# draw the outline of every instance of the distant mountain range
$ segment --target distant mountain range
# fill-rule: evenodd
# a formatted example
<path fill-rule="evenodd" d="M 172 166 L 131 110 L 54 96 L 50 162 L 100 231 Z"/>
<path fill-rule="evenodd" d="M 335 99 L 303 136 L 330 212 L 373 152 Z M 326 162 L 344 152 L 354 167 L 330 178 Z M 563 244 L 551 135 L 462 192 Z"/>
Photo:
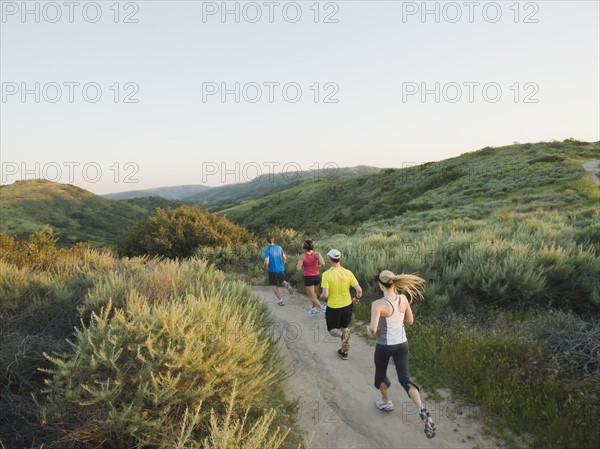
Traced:
<path fill-rule="evenodd" d="M 196 203 L 212 210 L 220 210 L 242 204 L 246 202 L 288 190 L 300 185 L 309 184 L 316 181 L 341 179 L 359 175 L 379 173 L 380 168 L 364 166 L 359 166 L 348 168 L 335 168 L 324 170 L 316 170 L 292 172 L 288 176 L 280 173 L 271 175 L 262 175 L 249 182 L 240 183 L 215 187 L 185 198 L 185 201 Z"/>
<path fill-rule="evenodd" d="M 189 197 L 211 189 L 209 186 L 199 185 L 181 185 L 179 186 L 162 187 L 140 190 L 126 191 L 102 195 L 104 198 L 116 200 L 150 197 L 159 197 L 174 200 L 184 200 Z"/>
<path fill-rule="evenodd" d="M 304 171 L 294 171 L 287 174 L 278 173 L 262 175 L 248 182 L 231 184 L 215 187 L 200 185 L 188 185 L 165 187 L 141 190 L 127 191 L 103 195 L 104 198 L 117 200 L 147 197 L 160 197 L 172 200 L 178 200 L 198 204 L 210 209 L 221 209 L 235 206 L 249 200 L 255 199 L 289 189 L 297 185 L 311 181 L 341 178 L 362 174 L 377 173 L 381 168 L 362 166 L 356 167 L 332 168 Z"/>

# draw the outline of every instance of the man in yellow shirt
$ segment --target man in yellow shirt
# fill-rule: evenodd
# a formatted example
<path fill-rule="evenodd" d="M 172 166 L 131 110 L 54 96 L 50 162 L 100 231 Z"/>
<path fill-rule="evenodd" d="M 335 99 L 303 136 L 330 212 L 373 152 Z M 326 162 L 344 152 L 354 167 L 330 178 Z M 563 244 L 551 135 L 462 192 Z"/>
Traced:
<path fill-rule="evenodd" d="M 328 331 L 333 336 L 341 338 L 341 347 L 337 354 L 344 360 L 348 359 L 350 331 L 348 327 L 352 318 L 353 304 L 357 304 L 363 293 L 358 281 L 351 271 L 342 267 L 340 262 L 341 256 L 340 250 L 332 249 L 327 253 L 331 266 L 331 268 L 323 273 L 321 284 L 322 289 L 321 300 L 327 300 L 327 307 L 325 315 Z M 356 297 L 352 298 L 350 294 L 350 286 L 356 290 Z"/>

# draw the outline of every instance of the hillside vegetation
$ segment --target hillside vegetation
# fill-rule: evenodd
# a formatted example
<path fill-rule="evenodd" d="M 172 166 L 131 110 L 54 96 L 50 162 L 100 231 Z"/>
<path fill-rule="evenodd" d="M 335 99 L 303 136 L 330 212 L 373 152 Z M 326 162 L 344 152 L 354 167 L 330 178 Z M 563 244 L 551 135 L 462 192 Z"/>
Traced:
<path fill-rule="evenodd" d="M 360 166 L 349 168 L 339 168 L 334 163 L 318 170 L 298 171 L 291 169 L 286 173 L 263 174 L 248 182 L 240 182 L 213 188 L 186 198 L 186 201 L 197 203 L 211 210 L 219 210 L 237 205 L 244 204 L 249 201 L 266 197 L 275 193 L 288 191 L 297 186 L 303 186 L 319 180 L 336 179 L 356 176 L 362 174 L 379 172 L 379 168 L 364 166 Z"/>
<path fill-rule="evenodd" d="M 284 401 L 276 382 L 281 370 L 268 330 L 269 312 L 244 284 L 230 279 L 201 260 L 163 261 L 148 258 L 120 259 L 108 251 L 94 250 L 82 244 L 69 249 L 56 247 L 51 231 L 45 230 L 22 240 L 0 233 L 0 341 L 0 446 L 8 448 L 155 448 L 226 449 L 237 447 L 248 449 L 280 448 L 288 434 L 279 430 L 282 423 L 289 427 L 293 407 Z"/>
<path fill-rule="evenodd" d="M 399 226 L 412 232 L 427 227 L 434 227 L 449 219 L 482 219 L 503 211 L 522 213 L 532 212 L 539 208 L 544 211 L 556 210 L 578 214 L 589 214 L 599 200 L 597 188 L 585 174 L 582 163 L 591 159 L 600 159 L 600 144 L 566 141 L 488 148 L 439 162 L 434 162 L 403 169 L 386 169 L 377 173 L 346 177 L 333 177 L 310 182 L 220 211 L 230 219 L 256 232 L 263 232 L 275 225 L 299 230 L 313 235 L 352 234 L 362 227 L 395 229 Z M 599 243 L 597 231 L 592 237 Z"/>
<path fill-rule="evenodd" d="M 161 198 L 149 198 L 125 201 L 114 201 L 103 198 L 79 187 L 42 180 L 20 181 L 0 188 L 0 230 L 10 235 L 26 235 L 39 230 L 48 224 L 58 236 L 60 244 L 71 245 L 80 242 L 88 242 L 96 246 L 113 244 L 117 238 L 136 223 L 152 215 L 157 207 L 177 206 L 182 203 L 173 203 Z"/>
<path fill-rule="evenodd" d="M 445 314 L 450 309 L 456 312 L 470 313 L 483 306 L 514 310 L 548 306 L 585 314 L 600 313 L 600 186 L 592 182 L 581 166 L 583 161 L 600 157 L 600 145 L 567 141 L 482 150 L 438 165 L 438 169 L 448 166 L 455 175 L 447 179 L 423 176 L 408 183 L 407 189 L 421 193 L 402 204 L 403 189 L 374 190 L 372 201 L 364 207 L 374 209 L 370 219 L 359 223 L 336 236 L 320 231 L 322 247 L 337 246 L 345 255 L 346 263 L 353 267 L 360 279 L 366 280 L 385 268 L 406 272 L 418 271 L 429 279 L 428 308 L 435 315 Z M 353 182 L 365 186 L 399 182 L 400 178 L 408 179 L 410 173 L 436 169 L 436 163 L 422 168 L 410 169 L 405 173 L 388 170 L 379 175 L 363 177 Z M 286 223 L 291 212 L 279 207 L 277 221 Z M 273 209 L 243 219 L 255 223 L 266 214 L 275 214 Z M 343 219 L 353 221 L 364 209 L 359 208 Z M 395 206 L 407 209 L 391 217 L 386 217 Z M 338 201 L 327 203 L 338 213 L 343 206 Z M 470 169 L 471 174 L 461 174 L 469 162 L 480 170 Z M 344 198 L 352 185 L 340 190 L 336 198 Z M 336 224 L 323 223 L 323 229 L 338 229 Z M 312 222 L 307 228 L 296 227 L 311 236 Z M 240 217 L 230 210 L 226 215 L 239 221 Z M 312 221 L 319 221 L 320 214 L 316 213 Z M 371 206 L 382 201 L 387 205 Z M 299 202 L 304 201 L 298 191 Z M 313 186 L 315 196 L 319 190 Z"/>

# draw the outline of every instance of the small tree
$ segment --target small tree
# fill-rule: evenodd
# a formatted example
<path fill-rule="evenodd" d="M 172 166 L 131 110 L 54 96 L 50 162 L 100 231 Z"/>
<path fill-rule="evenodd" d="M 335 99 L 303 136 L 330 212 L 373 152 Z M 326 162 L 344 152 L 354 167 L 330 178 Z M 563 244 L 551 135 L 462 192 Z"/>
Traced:
<path fill-rule="evenodd" d="M 251 242 L 251 236 L 245 229 L 214 213 L 209 212 L 196 206 L 182 206 L 176 209 L 158 209 L 155 215 L 140 223 L 124 236 L 119 245 L 120 254 L 128 256 L 154 255 L 172 258 L 185 258 L 192 257 L 199 247 L 229 246 Z"/>

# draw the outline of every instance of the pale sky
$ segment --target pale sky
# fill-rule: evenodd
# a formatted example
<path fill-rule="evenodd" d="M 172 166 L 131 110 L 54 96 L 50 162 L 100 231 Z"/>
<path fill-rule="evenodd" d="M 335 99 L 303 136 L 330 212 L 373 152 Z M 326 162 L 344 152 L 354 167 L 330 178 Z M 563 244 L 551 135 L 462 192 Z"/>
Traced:
<path fill-rule="evenodd" d="M 484 147 L 570 138 L 592 141 L 600 140 L 599 2 L 595 1 L 478 2 L 427 2 L 361 1 L 309 2 L 264 1 L 250 2 L 152 1 L 110 2 L 1 2 L 0 75 L 3 90 L 0 106 L 1 184 L 38 177 L 75 184 L 99 194 L 171 185 L 206 184 L 241 182 L 270 170 L 362 165 L 394 167 L 444 159 Z"/>

